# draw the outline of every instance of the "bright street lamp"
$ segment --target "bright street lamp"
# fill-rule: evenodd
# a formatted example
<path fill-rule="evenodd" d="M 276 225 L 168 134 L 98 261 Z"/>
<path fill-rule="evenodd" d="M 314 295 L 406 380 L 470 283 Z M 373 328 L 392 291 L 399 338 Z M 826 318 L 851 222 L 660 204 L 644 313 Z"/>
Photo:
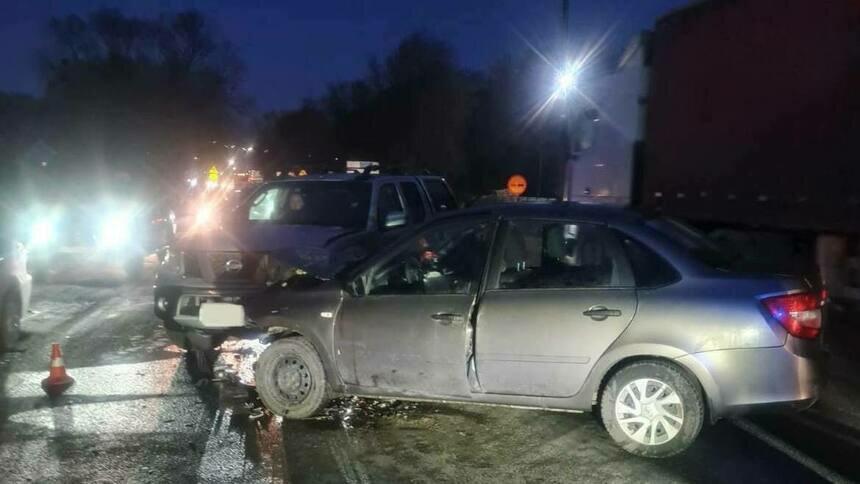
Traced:
<path fill-rule="evenodd" d="M 567 92 L 576 87 L 578 73 L 578 69 L 573 65 L 568 65 L 558 73 L 556 79 L 556 84 L 557 90 L 561 95 L 565 95 Z"/>

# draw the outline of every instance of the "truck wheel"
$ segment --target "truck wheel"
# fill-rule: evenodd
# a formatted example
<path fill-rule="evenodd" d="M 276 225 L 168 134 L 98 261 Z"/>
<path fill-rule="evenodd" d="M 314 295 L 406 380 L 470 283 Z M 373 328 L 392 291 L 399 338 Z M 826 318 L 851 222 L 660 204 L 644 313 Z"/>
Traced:
<path fill-rule="evenodd" d="M 703 397 L 699 385 L 678 368 L 670 364 L 658 361 L 644 361 L 631 364 L 616 372 L 607 383 L 600 398 L 601 417 L 608 432 L 614 441 L 627 452 L 643 457 L 662 458 L 680 453 L 692 444 L 702 428 L 705 412 Z"/>
<path fill-rule="evenodd" d="M 290 419 L 300 419 L 313 416 L 323 409 L 328 402 L 325 372 L 322 362 L 315 348 L 306 340 L 300 337 L 291 337 L 276 341 L 263 351 L 256 364 L 255 377 L 259 396 L 268 409 L 275 414 Z"/>
<path fill-rule="evenodd" d="M 2 307 L 0 307 L 0 351 L 5 351 L 10 350 L 17 341 L 20 334 L 20 323 L 22 315 L 21 298 L 17 291 L 13 290 L 8 293 L 2 302 Z"/>

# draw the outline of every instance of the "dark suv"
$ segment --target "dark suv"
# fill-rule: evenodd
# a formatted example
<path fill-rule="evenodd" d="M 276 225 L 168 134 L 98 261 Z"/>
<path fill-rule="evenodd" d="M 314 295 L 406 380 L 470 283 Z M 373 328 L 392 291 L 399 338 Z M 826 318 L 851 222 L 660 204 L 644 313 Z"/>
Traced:
<path fill-rule="evenodd" d="M 422 222 L 433 214 L 456 208 L 456 201 L 446 181 L 442 177 L 345 174 L 330 174 L 292 178 L 264 184 L 229 214 L 222 227 L 179 242 L 170 249 L 156 277 L 154 292 L 155 314 L 163 320 L 174 342 L 187 347 L 207 349 L 213 345 L 212 332 L 203 333 L 199 320 L 200 305 L 204 302 L 237 302 L 243 297 L 260 292 L 270 285 L 287 279 L 297 273 L 309 273 L 319 277 L 329 278 L 350 264 L 363 259 L 382 243 L 394 237 L 405 227 Z"/>

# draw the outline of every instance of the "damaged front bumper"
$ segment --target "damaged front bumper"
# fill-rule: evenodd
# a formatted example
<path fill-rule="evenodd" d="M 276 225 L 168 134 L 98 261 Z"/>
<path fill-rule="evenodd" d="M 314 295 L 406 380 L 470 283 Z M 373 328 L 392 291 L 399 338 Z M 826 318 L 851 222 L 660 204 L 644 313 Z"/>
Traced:
<path fill-rule="evenodd" d="M 219 379 L 251 387 L 256 387 L 254 372 L 257 359 L 272 342 L 271 335 L 263 331 L 255 330 L 249 330 L 241 333 L 228 336 L 220 346 L 219 354 L 214 364 L 214 375 Z"/>

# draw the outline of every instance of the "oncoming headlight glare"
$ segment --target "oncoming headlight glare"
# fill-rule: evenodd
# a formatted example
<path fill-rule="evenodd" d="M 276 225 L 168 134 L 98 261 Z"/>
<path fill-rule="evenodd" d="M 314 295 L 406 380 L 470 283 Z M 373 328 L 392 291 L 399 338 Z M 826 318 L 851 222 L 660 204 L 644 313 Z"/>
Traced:
<path fill-rule="evenodd" d="M 55 229 L 53 221 L 48 218 L 43 218 L 34 223 L 31 228 L 29 238 L 29 245 L 34 246 L 42 246 L 51 243 L 55 237 Z"/>
<path fill-rule="evenodd" d="M 125 213 L 115 213 L 107 217 L 101 225 L 98 234 L 97 243 L 104 248 L 117 248 L 126 245 L 130 240 L 129 216 Z"/>
<path fill-rule="evenodd" d="M 195 215 L 195 224 L 200 227 L 206 226 L 210 224 L 213 220 L 214 211 L 212 206 L 208 204 L 202 204 L 198 209 Z"/>

